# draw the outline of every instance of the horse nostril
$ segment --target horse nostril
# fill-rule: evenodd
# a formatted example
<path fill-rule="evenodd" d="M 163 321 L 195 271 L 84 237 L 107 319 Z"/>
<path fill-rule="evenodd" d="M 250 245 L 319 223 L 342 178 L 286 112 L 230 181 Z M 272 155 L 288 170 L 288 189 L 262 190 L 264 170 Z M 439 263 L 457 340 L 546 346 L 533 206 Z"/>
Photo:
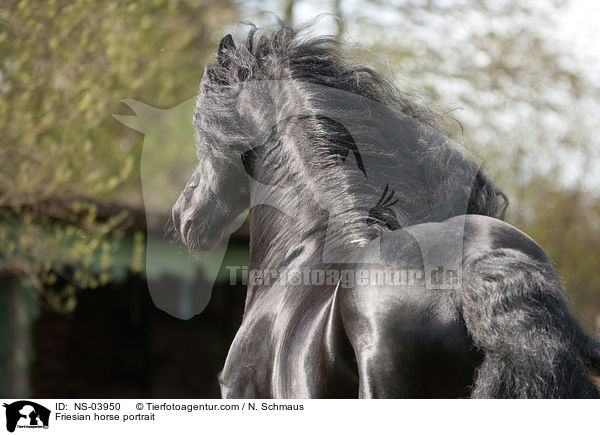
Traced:
<path fill-rule="evenodd" d="M 188 219 L 190 218 L 186 219 L 183 225 L 183 228 L 181 228 L 182 239 L 185 241 L 187 241 L 187 235 L 192 223 L 192 219 Z"/>

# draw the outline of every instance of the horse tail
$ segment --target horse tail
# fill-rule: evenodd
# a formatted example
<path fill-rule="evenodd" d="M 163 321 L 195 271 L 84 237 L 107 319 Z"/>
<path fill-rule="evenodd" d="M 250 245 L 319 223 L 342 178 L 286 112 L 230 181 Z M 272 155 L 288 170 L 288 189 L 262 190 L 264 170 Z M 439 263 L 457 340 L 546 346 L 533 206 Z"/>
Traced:
<path fill-rule="evenodd" d="M 463 272 L 463 285 L 457 301 L 460 307 L 465 324 L 474 344 L 482 353 L 482 361 L 475 374 L 474 383 L 471 388 L 471 398 L 600 398 L 600 392 L 590 378 L 590 374 L 600 374 L 600 344 L 597 339 L 585 333 L 570 313 L 568 303 L 558 278 L 549 262 L 537 260 L 519 251 L 511 249 L 497 249 L 465 262 Z"/>

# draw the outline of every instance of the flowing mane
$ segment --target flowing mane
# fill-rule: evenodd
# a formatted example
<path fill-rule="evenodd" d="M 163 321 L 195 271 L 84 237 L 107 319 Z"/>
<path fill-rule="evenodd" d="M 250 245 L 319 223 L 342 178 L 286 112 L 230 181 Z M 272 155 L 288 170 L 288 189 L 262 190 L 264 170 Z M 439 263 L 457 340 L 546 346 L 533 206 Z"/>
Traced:
<path fill-rule="evenodd" d="M 505 207 L 499 207 L 497 196 L 504 196 L 481 171 L 478 163 L 464 155 L 440 128 L 437 114 L 405 96 L 391 80 L 367 66 L 353 64 L 346 60 L 345 45 L 332 36 L 302 36 L 308 26 L 292 27 L 280 21 L 274 28 L 260 31 L 252 25 L 243 47 L 220 50 L 221 59 L 206 68 L 194 118 L 198 134 L 198 151 L 222 159 L 238 159 L 246 150 L 238 147 L 240 143 L 256 143 L 256 137 L 271 138 L 265 142 L 270 148 L 262 154 L 272 155 L 275 147 L 289 156 L 299 151 L 304 154 L 304 178 L 314 179 L 313 186 L 320 186 L 315 194 L 317 202 L 330 205 L 329 217 L 343 216 L 346 232 L 356 239 L 361 231 L 366 241 L 385 232 L 416 223 L 443 220 L 459 214 L 476 214 L 501 217 Z M 277 83 L 252 94 L 243 97 L 238 89 L 245 84 Z M 258 95 L 270 94 L 270 107 L 262 106 Z M 234 90 L 229 93 L 209 93 L 216 88 Z M 351 155 L 357 163 L 340 165 Z M 359 98 L 359 104 L 346 101 Z M 365 234 L 365 220 L 370 234 Z"/>

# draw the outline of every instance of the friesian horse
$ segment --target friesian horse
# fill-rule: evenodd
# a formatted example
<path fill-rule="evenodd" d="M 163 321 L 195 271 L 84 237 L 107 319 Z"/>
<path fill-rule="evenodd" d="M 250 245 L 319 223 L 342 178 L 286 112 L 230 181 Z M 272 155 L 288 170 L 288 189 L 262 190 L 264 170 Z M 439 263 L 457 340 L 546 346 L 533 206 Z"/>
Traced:
<path fill-rule="evenodd" d="M 194 113 L 198 165 L 173 209 L 174 226 L 184 243 L 194 250 L 212 250 L 242 212 L 250 207 L 250 276 L 243 318 L 219 378 L 223 398 L 469 397 L 482 398 L 596 398 L 600 396 L 589 375 L 600 372 L 600 346 L 596 338 L 584 333 L 570 312 L 558 277 L 543 250 L 523 232 L 499 219 L 502 197 L 474 159 L 459 150 L 443 133 L 433 112 L 409 100 L 384 75 L 349 61 L 344 46 L 333 37 L 302 36 L 302 28 L 279 23 L 275 28 L 259 34 L 254 27 L 239 48 L 229 34 L 221 40 L 215 62 L 205 68 Z"/>

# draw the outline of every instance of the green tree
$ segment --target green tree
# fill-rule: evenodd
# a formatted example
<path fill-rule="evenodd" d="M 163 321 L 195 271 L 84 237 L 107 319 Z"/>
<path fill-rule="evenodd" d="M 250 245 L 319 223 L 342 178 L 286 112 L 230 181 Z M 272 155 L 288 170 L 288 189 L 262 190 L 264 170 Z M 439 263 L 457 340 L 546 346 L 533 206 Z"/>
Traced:
<path fill-rule="evenodd" d="M 110 116 L 124 110 L 118 101 L 123 98 L 135 98 L 160 107 L 173 106 L 195 94 L 206 60 L 218 41 L 216 32 L 236 17 L 236 9 L 227 1 L 158 0 L 121 2 L 85 0 L 7 0 L 0 5 L 0 191 L 0 261 L 4 269 L 22 271 L 54 307 L 69 310 L 74 306 L 74 288 L 94 287 L 110 280 L 114 256 L 127 221 L 126 207 L 104 215 L 100 212 L 104 201 L 118 201 L 124 205 L 142 207 L 138 165 L 142 139 L 139 134 L 128 130 Z M 130 266 L 136 270 L 141 268 L 141 247 L 137 246 Z M 59 281 L 65 283 L 60 294 L 49 294 L 43 290 Z M 178 152 L 165 146 L 165 153 Z"/>

